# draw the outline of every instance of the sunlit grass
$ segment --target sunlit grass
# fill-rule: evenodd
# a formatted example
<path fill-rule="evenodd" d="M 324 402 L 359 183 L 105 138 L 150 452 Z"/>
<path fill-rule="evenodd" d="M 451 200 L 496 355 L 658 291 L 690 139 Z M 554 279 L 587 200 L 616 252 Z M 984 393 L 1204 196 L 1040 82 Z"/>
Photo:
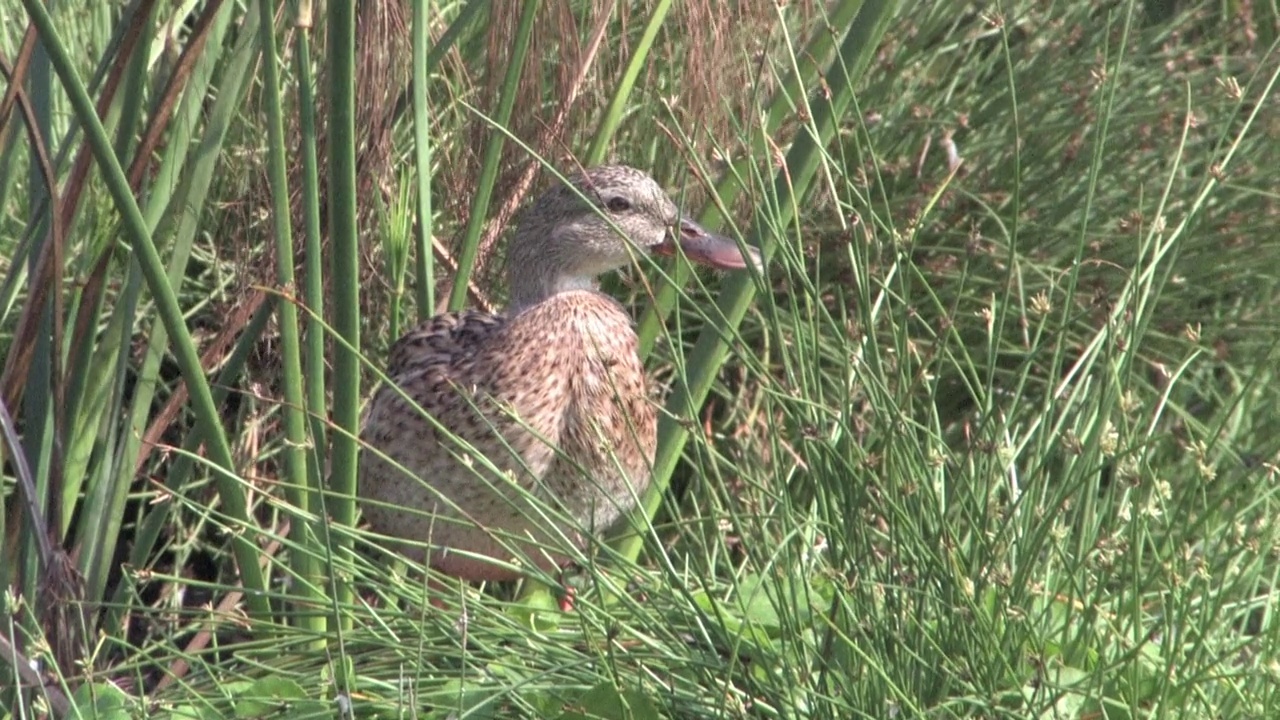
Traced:
<path fill-rule="evenodd" d="M 73 336 L 113 362 L 86 382 L 70 442 L 88 493 L 127 492 L 113 538 L 134 555 L 95 566 L 96 632 L 53 632 L 32 549 L 5 538 L 0 579 L 15 587 L 0 612 L 4 689 L 22 657 L 37 658 L 60 685 L 0 693 L 0 709 L 24 718 L 60 701 L 206 717 L 284 713 L 330 717 L 348 702 L 358 717 L 1268 717 L 1275 714 L 1278 437 L 1280 156 L 1274 9 L 1223 18 L 1218 4 L 1161 17 L 1157 3 L 1127 3 L 1097 13 L 1085 4 L 1026 4 L 980 15 L 941 3 L 900 11 L 841 113 L 837 139 L 812 147 L 809 183 L 794 161 L 824 102 L 842 103 L 825 17 L 851 22 L 853 6 L 795 3 L 757 36 L 718 38 L 739 50 L 751 84 L 717 98 L 679 96 L 705 86 L 681 73 L 713 62 L 686 55 L 668 18 L 614 133 L 613 156 L 654 170 L 691 204 L 708 190 L 680 168 L 701 167 L 726 202 L 704 215 L 716 225 L 775 246 L 761 277 L 676 276 L 680 292 L 666 292 L 655 267 L 609 284 L 640 315 L 655 291 L 675 309 L 646 315 L 653 378 L 668 393 L 706 375 L 706 400 L 669 408 L 671 482 L 651 526 L 640 519 L 633 545 L 594 545 L 564 581 L 574 589 L 570 613 L 557 593 L 426 584 L 422 574 L 332 517 L 340 497 L 312 494 L 329 459 L 324 445 L 302 447 L 308 465 L 285 475 L 284 391 L 278 321 L 245 304 L 258 284 L 279 304 L 301 292 L 271 285 L 288 240 L 272 249 L 263 88 L 238 100 L 260 8 L 236 9 L 209 116 L 173 206 L 141 208 L 162 221 L 155 241 L 166 261 L 199 221 L 189 266 L 170 281 L 202 348 L 230 327 L 225 361 L 206 367 L 231 461 L 201 445 L 191 416 L 175 415 L 159 452 L 122 435 L 122 417 L 154 423 L 180 378 L 173 361 L 156 362 L 156 401 L 127 415 L 144 357 L 119 340 L 154 337 L 157 309 L 122 249 L 104 265 L 103 291 L 85 280 L 118 229 L 103 187 L 91 186 L 61 291 L 104 332 Z M 391 173 L 380 198 L 357 197 L 359 263 L 343 281 L 359 283 L 359 349 L 335 338 L 332 314 L 297 308 L 303 327 L 323 331 L 327 352 L 351 352 L 367 392 L 393 333 L 414 324 L 420 249 L 438 239 L 436 268 L 457 261 L 449 237 L 480 237 L 458 188 L 484 175 L 488 120 L 459 108 L 496 108 L 502 77 L 483 76 L 490 44 L 467 12 L 426 3 L 457 53 L 432 57 L 430 178 L 414 165 L 412 114 L 399 117 Z M 589 79 L 568 131 L 574 142 L 534 148 L 554 159 L 586 151 L 609 98 Z M 232 537 L 253 537 L 268 579 L 251 612 L 231 555 Z M 0 249 L 26 242 L 25 177 L 4 179 Z M 31 282 L 17 274 L 15 302 L 0 314 L 9 359 Z M 68 549 L 92 527 L 87 494 L 70 498 Z M 310 294 L 334 281 L 325 265 L 298 258 Z M 609 32 L 639 41 L 655 2 Z M 40 483 L 57 476 L 50 447 L 27 456 Z M 12 464 L 3 484 L 9 529 L 21 508 Z M 440 238 L 412 239 L 413 215 L 426 207 Z M 740 323 L 721 318 L 737 292 L 755 293 Z M 291 190 L 301 187 L 299 150 L 284 140 Z M 288 114 L 298 79 L 282 64 L 279 88 Z M 308 428 L 331 419 L 307 385 Z M 531 29 L 534 54 L 546 49 L 550 13 Z M 314 341 L 301 348 L 305 382 L 317 369 Z M 549 108 L 564 74 L 543 66 Z M 69 115 L 62 112 L 44 135 L 62 142 Z M 246 497 L 246 513 L 225 501 L 230 486 Z M 4 29 L 0 53 L 14 57 L 17 38 Z M 513 129 L 539 115 L 516 105 Z M 704 128 L 683 114 L 690 105 L 709 116 Z M 614 57 L 601 66 L 622 74 L 630 57 Z M 706 108 L 755 108 L 726 118 Z"/>

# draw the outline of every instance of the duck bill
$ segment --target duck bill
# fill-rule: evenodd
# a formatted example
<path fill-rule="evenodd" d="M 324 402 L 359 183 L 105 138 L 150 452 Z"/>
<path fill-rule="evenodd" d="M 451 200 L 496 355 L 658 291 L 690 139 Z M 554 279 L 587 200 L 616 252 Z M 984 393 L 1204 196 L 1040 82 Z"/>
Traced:
<path fill-rule="evenodd" d="M 754 248 L 748 247 L 746 256 L 732 239 L 710 232 L 691 220 L 681 219 L 678 228 L 678 237 L 673 237 L 674 232 L 652 250 L 656 255 L 673 256 L 681 253 L 693 262 L 719 269 L 734 270 L 745 269 L 749 264 L 760 268 L 760 255 Z"/>

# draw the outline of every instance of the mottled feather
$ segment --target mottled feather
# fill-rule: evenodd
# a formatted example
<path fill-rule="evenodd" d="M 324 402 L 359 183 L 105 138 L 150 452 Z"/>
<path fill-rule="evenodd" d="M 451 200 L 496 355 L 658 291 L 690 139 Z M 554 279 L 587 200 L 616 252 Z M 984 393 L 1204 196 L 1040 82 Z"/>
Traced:
<path fill-rule="evenodd" d="M 584 533 L 598 533 L 616 522 L 648 487 L 656 442 L 656 421 L 631 319 L 617 302 L 595 290 L 594 276 L 629 263 L 635 251 L 660 250 L 681 234 L 705 262 L 722 267 L 742 267 L 736 246 L 680 219 L 677 208 L 648 175 L 630 168 L 612 165 L 587 172 L 549 190 L 523 216 L 508 257 L 512 304 L 505 316 L 469 311 L 434 316 L 397 341 L 390 352 L 386 382 L 374 394 L 365 422 L 360 474 L 364 514 L 375 531 L 407 542 L 405 552 L 445 572 L 468 580 L 500 580 L 518 577 L 521 555 L 547 570 L 564 563 L 569 550 L 564 541 L 581 546 Z M 565 521 L 554 521 L 530 497 L 557 511 Z M 724 259 L 731 250 L 739 265 Z"/>

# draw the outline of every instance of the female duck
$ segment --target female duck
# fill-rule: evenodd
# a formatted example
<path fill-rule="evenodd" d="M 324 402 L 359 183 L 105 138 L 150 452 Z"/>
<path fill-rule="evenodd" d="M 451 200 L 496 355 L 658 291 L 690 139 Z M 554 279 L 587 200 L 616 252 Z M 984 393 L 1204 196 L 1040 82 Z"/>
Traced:
<path fill-rule="evenodd" d="M 468 311 L 436 315 L 397 341 L 390 353 L 386 383 L 374 395 L 364 428 L 360 486 L 364 514 L 375 531 L 407 542 L 405 552 L 445 573 L 470 581 L 515 579 L 521 575 L 519 563 L 532 562 L 547 570 L 565 563 L 566 542 L 581 544 L 581 532 L 601 533 L 633 507 L 648 485 L 656 444 L 655 416 L 630 317 L 617 302 L 597 290 L 596 276 L 629 265 L 635 252 L 673 253 L 677 244 L 690 259 L 716 268 L 742 269 L 748 261 L 731 240 L 711 234 L 680 215 L 676 205 L 648 174 L 626 166 L 604 166 L 573 177 L 543 194 L 523 216 L 508 252 L 510 304 L 504 316 Z"/>

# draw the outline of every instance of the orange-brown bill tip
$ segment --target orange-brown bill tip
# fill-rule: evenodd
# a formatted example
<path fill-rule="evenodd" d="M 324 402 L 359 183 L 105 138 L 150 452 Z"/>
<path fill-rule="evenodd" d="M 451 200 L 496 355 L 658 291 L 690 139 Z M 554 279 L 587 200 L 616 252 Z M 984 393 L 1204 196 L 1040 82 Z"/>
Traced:
<path fill-rule="evenodd" d="M 761 258 L 757 248 L 746 246 L 746 256 L 732 239 L 709 232 L 693 221 L 681 218 L 678 238 L 669 238 L 661 244 L 654 248 L 654 252 L 664 255 L 674 255 L 677 243 L 683 253 L 690 261 L 716 268 L 730 270 L 745 269 L 749 263 L 760 270 Z"/>

